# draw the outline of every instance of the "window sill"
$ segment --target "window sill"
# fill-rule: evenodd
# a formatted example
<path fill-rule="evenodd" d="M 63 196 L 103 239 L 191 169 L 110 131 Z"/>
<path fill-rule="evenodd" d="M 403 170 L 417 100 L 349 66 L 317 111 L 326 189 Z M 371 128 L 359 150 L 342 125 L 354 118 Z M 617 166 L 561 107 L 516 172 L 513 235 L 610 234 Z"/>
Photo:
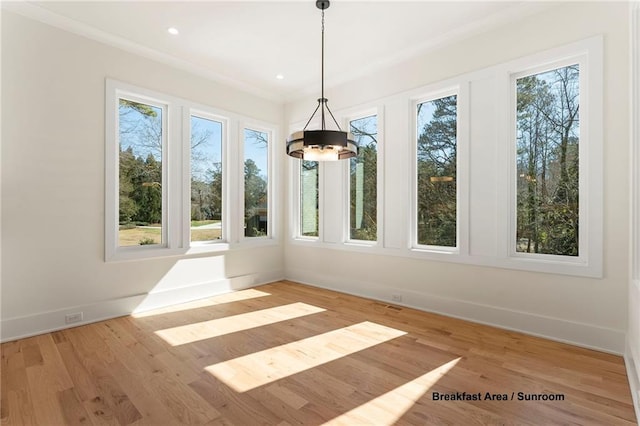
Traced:
<path fill-rule="evenodd" d="M 402 249 L 381 247 L 380 245 L 362 245 L 349 242 L 331 244 L 322 242 L 318 240 L 308 240 L 293 238 L 290 243 L 296 245 L 305 245 L 325 249 L 338 250 L 355 253 L 361 253 L 408 258 L 426 261 L 442 262 L 513 270 L 595 278 L 602 278 L 602 263 L 597 259 L 590 262 L 562 256 L 562 259 L 538 258 L 530 256 L 516 256 L 502 257 L 495 255 L 472 255 L 461 253 L 459 249 L 446 250 L 446 248 L 408 248 Z"/>
<path fill-rule="evenodd" d="M 171 257 L 227 252 L 233 250 L 239 250 L 260 247 L 277 246 L 280 242 L 275 238 L 263 237 L 265 238 L 246 239 L 241 242 L 233 244 L 226 242 L 203 242 L 197 243 L 187 248 L 175 248 L 142 246 L 122 247 L 117 249 L 114 253 L 106 256 L 105 262 L 109 263 L 114 262 L 121 262 L 143 260 L 148 260 Z"/>

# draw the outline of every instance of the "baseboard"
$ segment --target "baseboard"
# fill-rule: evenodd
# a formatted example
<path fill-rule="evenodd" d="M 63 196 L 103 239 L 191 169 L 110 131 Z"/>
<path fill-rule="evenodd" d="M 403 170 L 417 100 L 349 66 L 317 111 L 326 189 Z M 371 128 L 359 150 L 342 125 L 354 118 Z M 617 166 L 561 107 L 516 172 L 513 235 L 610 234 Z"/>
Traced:
<path fill-rule="evenodd" d="M 640 353 L 637 353 L 638 348 L 634 348 L 627 341 L 626 350 L 624 356 L 629 383 L 637 420 L 640 426 Z"/>
<path fill-rule="evenodd" d="M 26 316 L 5 319 L 0 322 L 0 342 L 4 342 L 100 321 L 130 314 L 136 312 L 141 312 L 213 296 L 272 282 L 282 279 L 284 274 L 280 271 L 274 271 L 260 274 L 251 274 L 171 289 L 163 291 L 140 294 L 88 304 L 68 307 Z M 65 315 L 82 313 L 82 320 L 71 324 L 65 324 Z"/>
<path fill-rule="evenodd" d="M 513 310 L 461 300 L 442 297 L 426 293 L 403 290 L 383 286 L 370 282 L 359 282 L 347 280 L 323 274 L 314 274 L 304 270 L 288 268 L 285 273 L 286 279 L 314 286 L 391 303 L 483 324 L 520 332 L 595 350 L 621 355 L 625 352 L 625 330 L 619 330 Z M 402 297 L 403 302 L 391 301 L 391 292 Z"/>

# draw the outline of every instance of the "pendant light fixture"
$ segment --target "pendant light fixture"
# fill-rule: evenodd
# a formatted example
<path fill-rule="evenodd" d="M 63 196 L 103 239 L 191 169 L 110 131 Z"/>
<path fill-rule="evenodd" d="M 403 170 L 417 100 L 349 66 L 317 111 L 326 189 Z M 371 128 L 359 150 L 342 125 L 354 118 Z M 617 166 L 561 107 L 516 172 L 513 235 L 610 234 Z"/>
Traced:
<path fill-rule="evenodd" d="M 350 158 L 357 155 L 358 148 L 353 135 L 343 131 L 327 105 L 327 100 L 324 95 L 324 10 L 330 6 L 330 0 L 316 0 L 316 7 L 322 11 L 322 25 L 321 96 L 318 100 L 318 105 L 307 122 L 303 130 L 292 133 L 287 139 L 286 151 L 289 156 L 310 161 L 330 161 Z M 313 118 L 320 109 L 321 123 L 321 130 L 306 130 Z M 325 123 L 325 110 L 328 112 L 336 126 L 338 130 L 327 130 Z"/>

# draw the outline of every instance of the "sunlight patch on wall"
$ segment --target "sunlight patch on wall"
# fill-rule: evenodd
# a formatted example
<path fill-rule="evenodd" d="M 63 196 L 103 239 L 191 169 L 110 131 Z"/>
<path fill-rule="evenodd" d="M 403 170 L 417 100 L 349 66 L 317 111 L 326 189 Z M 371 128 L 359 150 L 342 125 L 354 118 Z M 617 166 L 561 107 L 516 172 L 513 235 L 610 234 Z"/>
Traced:
<path fill-rule="evenodd" d="M 256 298 L 270 296 L 271 294 L 263 291 L 252 289 L 247 289 L 205 298 L 185 303 L 147 311 L 134 313 L 133 317 L 138 318 L 183 311 L 228 303 L 231 303 Z"/>
<path fill-rule="evenodd" d="M 226 317 L 207 321 L 184 325 L 157 331 L 155 333 L 160 337 L 173 346 L 181 345 L 224 335 L 267 325 L 325 311 L 325 309 L 299 302 L 291 304 Z"/>
<path fill-rule="evenodd" d="M 165 274 L 154 287 L 153 291 L 158 292 L 175 289 L 184 286 L 193 285 L 226 278 L 226 256 L 225 255 L 214 256 L 183 259 L 179 259 Z"/>
<path fill-rule="evenodd" d="M 206 371 L 233 389 L 238 392 L 244 392 L 338 359 L 404 335 L 406 332 L 367 321 L 280 346 L 233 359 L 206 367 Z"/>
<path fill-rule="evenodd" d="M 369 424 L 371 419 L 375 419 L 376 424 L 395 424 L 405 413 L 409 411 L 414 404 L 442 377 L 450 370 L 454 367 L 461 358 L 457 358 L 411 381 L 404 384 L 357 407 L 339 416 L 324 424 L 328 426 L 363 424 Z"/>

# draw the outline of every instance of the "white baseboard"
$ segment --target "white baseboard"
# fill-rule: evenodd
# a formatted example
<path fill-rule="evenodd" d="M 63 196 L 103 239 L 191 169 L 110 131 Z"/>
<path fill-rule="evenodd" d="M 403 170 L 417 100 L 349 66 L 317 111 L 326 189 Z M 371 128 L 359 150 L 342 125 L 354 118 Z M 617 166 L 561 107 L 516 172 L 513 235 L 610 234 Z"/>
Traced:
<path fill-rule="evenodd" d="M 624 357 L 629 383 L 637 420 L 640 426 L 640 353 L 637 353 L 638 348 L 633 349 L 628 341 Z"/>
<path fill-rule="evenodd" d="M 426 293 L 403 290 L 388 287 L 369 282 L 354 282 L 324 274 L 316 274 L 300 269 L 288 268 L 285 273 L 286 279 L 315 286 L 404 306 L 510 330 L 520 332 L 591 349 L 622 355 L 625 351 L 625 331 L 550 317 L 455 299 L 446 298 Z M 402 296 L 403 302 L 391 301 L 391 293 Z"/>
<path fill-rule="evenodd" d="M 191 301 L 280 280 L 284 277 L 282 271 L 274 271 L 265 273 L 246 275 L 187 286 L 163 291 L 140 294 L 88 304 L 68 307 L 51 311 L 26 316 L 5 319 L 0 322 L 0 342 L 4 342 L 100 321 L 117 317 Z M 82 312 L 82 321 L 69 324 L 64 323 L 66 315 Z"/>

